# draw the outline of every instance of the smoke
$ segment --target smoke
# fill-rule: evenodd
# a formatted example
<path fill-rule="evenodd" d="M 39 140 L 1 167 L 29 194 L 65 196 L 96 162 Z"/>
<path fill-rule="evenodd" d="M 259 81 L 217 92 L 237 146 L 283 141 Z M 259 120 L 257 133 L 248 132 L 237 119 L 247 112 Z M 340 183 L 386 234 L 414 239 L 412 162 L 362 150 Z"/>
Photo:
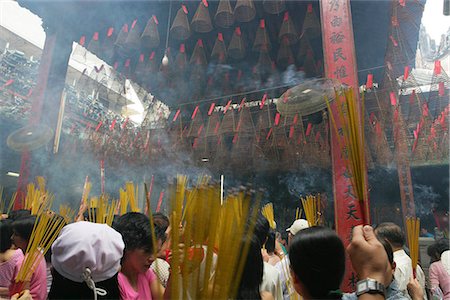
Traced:
<path fill-rule="evenodd" d="M 433 211 L 438 205 L 442 199 L 441 195 L 435 192 L 433 187 L 421 184 L 414 184 L 413 188 L 414 190 L 414 194 L 416 209 L 416 214 L 420 216 L 424 216 L 431 215 Z"/>

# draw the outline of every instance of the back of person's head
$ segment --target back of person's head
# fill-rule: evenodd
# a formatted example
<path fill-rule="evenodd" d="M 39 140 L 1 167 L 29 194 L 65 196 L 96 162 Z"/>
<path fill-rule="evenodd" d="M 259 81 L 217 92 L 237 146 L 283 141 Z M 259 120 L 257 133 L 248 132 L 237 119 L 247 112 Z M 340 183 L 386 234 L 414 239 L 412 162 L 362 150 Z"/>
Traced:
<path fill-rule="evenodd" d="M 441 238 L 435 242 L 436 244 L 436 251 L 439 257 L 441 256 L 443 252 L 447 251 L 450 249 L 449 244 L 449 239 L 447 238 Z"/>
<path fill-rule="evenodd" d="M 267 235 L 267 240 L 265 244 L 265 247 L 267 251 L 269 254 L 274 253 L 275 249 L 275 245 L 276 235 L 275 231 L 271 230 L 270 229 L 268 236 Z"/>
<path fill-rule="evenodd" d="M 24 216 L 19 218 L 14 221 L 13 220 L 12 226 L 14 234 L 19 236 L 23 239 L 29 241 L 31 236 L 36 219 L 36 216 L 30 215 L 28 216 Z"/>
<path fill-rule="evenodd" d="M 261 246 L 259 241 L 255 235 L 241 241 L 241 249 L 240 253 L 242 253 L 246 243 L 249 243 L 248 247 L 248 252 L 241 277 L 241 279 L 236 297 L 236 299 L 261 299 L 259 288 L 261 284 L 263 276 L 263 261 L 261 253 Z"/>
<path fill-rule="evenodd" d="M 295 235 L 292 240 L 289 257 L 291 268 L 295 275 L 294 282 L 297 291 L 301 292 L 295 282 L 298 281 L 306 288 L 306 293 L 313 299 L 341 299 L 338 292 L 345 270 L 345 250 L 342 242 L 335 232 L 327 228 L 317 226 L 308 228 L 302 230 L 302 234 Z"/>
<path fill-rule="evenodd" d="M 384 239 L 379 239 L 380 242 L 383 246 L 386 252 L 388 259 L 388 260 L 391 265 L 391 267 L 394 263 L 394 258 L 393 251 L 392 247 L 388 241 Z"/>
<path fill-rule="evenodd" d="M 31 211 L 26 209 L 17 209 L 19 210 L 14 210 L 9 213 L 7 218 L 13 221 L 14 221 L 20 218 L 29 216 L 31 215 Z"/>
<path fill-rule="evenodd" d="M 154 224 L 163 230 L 166 231 L 170 224 L 169 218 L 165 215 L 163 213 L 157 212 L 152 214 Z"/>
<path fill-rule="evenodd" d="M 0 253 L 3 253 L 11 248 L 12 242 L 11 243 L 12 229 L 12 221 L 8 219 L 3 219 L 5 220 L 0 220 Z"/>
<path fill-rule="evenodd" d="M 386 222 L 378 225 L 375 229 L 375 233 L 380 240 L 386 240 L 391 244 L 393 248 L 402 248 L 405 243 L 405 238 L 404 234 L 402 230 L 397 224 L 390 222 Z"/>
<path fill-rule="evenodd" d="M 119 232 L 122 236 L 123 240 L 125 244 L 125 251 L 130 251 L 136 249 L 142 249 L 148 252 L 153 252 L 153 247 L 152 236 L 149 218 L 145 215 L 141 213 L 135 212 L 129 212 L 119 217 L 115 223 L 113 228 Z"/>
<path fill-rule="evenodd" d="M 258 216 L 255 223 L 254 231 L 254 235 L 258 240 L 260 245 L 260 249 L 263 246 L 266 241 L 268 233 L 269 233 L 270 227 L 268 220 L 261 214 L 258 214 Z"/>
<path fill-rule="evenodd" d="M 49 295 L 49 299 L 94 299 L 94 288 L 104 290 L 97 293 L 99 299 L 120 299 L 120 293 L 118 285 L 117 276 L 120 266 L 120 261 L 123 255 L 124 245 L 121 234 L 105 224 L 99 224 L 82 221 L 67 225 L 61 230 L 60 234 L 53 244 L 51 260 L 53 268 L 53 280 Z"/>

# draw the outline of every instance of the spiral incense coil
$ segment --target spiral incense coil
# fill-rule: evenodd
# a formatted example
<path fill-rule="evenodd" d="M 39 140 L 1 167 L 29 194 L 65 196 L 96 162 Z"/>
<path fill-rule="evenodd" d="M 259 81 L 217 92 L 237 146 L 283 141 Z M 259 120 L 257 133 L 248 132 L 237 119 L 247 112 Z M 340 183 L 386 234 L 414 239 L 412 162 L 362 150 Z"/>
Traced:
<path fill-rule="evenodd" d="M 53 136 L 53 130 L 45 125 L 40 124 L 38 125 L 29 125 L 15 131 L 9 135 L 7 139 L 7 143 L 8 147 L 15 151 L 21 152 L 27 150 L 31 151 L 39 148 L 43 146 L 49 142 Z"/>
<path fill-rule="evenodd" d="M 219 27 L 228 28 L 232 26 L 234 22 L 234 17 L 230 2 L 229 0 L 220 0 L 216 14 L 214 18 L 215 22 Z"/>

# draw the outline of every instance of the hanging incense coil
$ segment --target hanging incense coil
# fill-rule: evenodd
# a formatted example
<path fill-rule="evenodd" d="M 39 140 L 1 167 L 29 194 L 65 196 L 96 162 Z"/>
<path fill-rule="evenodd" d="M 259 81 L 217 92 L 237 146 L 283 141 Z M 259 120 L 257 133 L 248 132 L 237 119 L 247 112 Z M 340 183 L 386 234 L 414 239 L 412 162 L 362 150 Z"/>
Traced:
<path fill-rule="evenodd" d="M 229 133 L 227 134 L 234 133 L 236 127 L 236 123 L 234 111 L 232 108 L 228 108 L 228 110 L 223 117 L 220 127 L 219 132 L 220 134 L 224 134 Z"/>
<path fill-rule="evenodd" d="M 152 16 L 148 21 L 146 26 L 141 36 L 141 44 L 144 49 L 149 49 L 158 47 L 160 43 L 160 37 L 157 24 L 157 20 L 155 16 Z"/>
<path fill-rule="evenodd" d="M 186 40 L 189 38 L 191 33 L 189 24 L 187 16 L 187 10 L 183 5 L 178 11 L 170 29 L 170 35 L 174 38 L 181 41 Z"/>
<path fill-rule="evenodd" d="M 202 39 L 198 39 L 190 60 L 190 64 L 203 65 L 203 66 L 207 65 L 207 61 L 203 43 Z"/>
<path fill-rule="evenodd" d="M 105 39 L 102 40 L 101 47 L 102 59 L 108 62 L 113 59 L 114 53 L 114 44 L 116 40 L 117 36 L 114 30 L 112 27 L 108 29 Z"/>
<path fill-rule="evenodd" d="M 306 34 L 310 37 L 308 38 L 313 38 L 317 37 L 321 35 L 321 30 L 320 23 L 316 15 L 313 10 L 312 4 L 308 4 L 307 8 L 307 12 L 304 20 L 302 30 L 302 34 Z"/>
<path fill-rule="evenodd" d="M 230 2 L 229 0 L 220 0 L 217 11 L 214 18 L 215 22 L 219 27 L 228 28 L 232 26 L 234 22 L 234 17 Z"/>
<path fill-rule="evenodd" d="M 256 10 L 254 5 L 253 0 L 237 0 L 237 2 L 234 11 L 234 16 L 237 21 L 242 22 L 249 22 L 253 20 L 256 14 Z"/>
<path fill-rule="evenodd" d="M 303 67 L 306 77 L 315 77 L 318 75 L 318 71 L 315 59 L 314 60 L 314 55 L 312 51 L 313 50 L 309 50 L 305 58 L 303 65 Z"/>
<path fill-rule="evenodd" d="M 205 33 L 209 32 L 213 29 L 209 12 L 208 8 L 206 7 L 204 2 L 202 1 L 201 1 L 193 18 L 191 24 L 192 29 L 197 32 L 201 33 Z"/>
<path fill-rule="evenodd" d="M 295 44 L 298 40 L 298 34 L 288 12 L 285 12 L 285 13 L 279 34 L 279 39 L 282 40 L 286 38 L 289 44 L 290 45 L 291 45 Z"/>
<path fill-rule="evenodd" d="M 284 0 L 264 0 L 263 3 L 263 7 L 266 12 L 270 14 L 278 14 L 285 10 L 286 9 Z"/>
<path fill-rule="evenodd" d="M 245 54 L 245 47 L 244 42 L 240 28 L 241 27 L 236 27 L 229 45 L 228 50 L 228 55 L 232 58 L 238 60 L 244 58 Z"/>
<path fill-rule="evenodd" d="M 140 40 L 141 32 L 140 27 L 137 22 L 137 20 L 136 19 L 133 23 L 125 41 L 125 47 L 130 50 L 139 50 L 140 48 Z"/>
<path fill-rule="evenodd" d="M 211 60 L 214 60 L 222 64 L 226 61 L 226 47 L 224 42 L 223 35 L 222 33 L 218 33 L 218 36 L 215 42 L 213 49 L 211 53 Z"/>
<path fill-rule="evenodd" d="M 185 70 L 187 63 L 187 57 L 185 51 L 185 44 L 181 44 L 180 47 L 180 49 L 177 55 L 175 60 L 176 64 L 181 72 L 182 72 Z"/>
<path fill-rule="evenodd" d="M 271 47 L 271 43 L 265 26 L 265 20 L 261 18 L 260 23 L 260 24 L 257 30 L 254 43 L 253 46 L 253 50 L 256 51 L 260 51 L 262 47 L 270 51 Z"/>
<path fill-rule="evenodd" d="M 24 151 L 29 150 L 29 151 L 37 149 L 45 145 L 52 139 L 53 135 L 53 130 L 45 125 L 40 124 L 36 125 L 29 125 L 19 129 L 15 131 L 9 135 L 6 142 L 8 147 L 13 150 L 20 152 Z"/>
<path fill-rule="evenodd" d="M 324 110 L 327 106 L 325 100 L 325 95 L 331 103 L 335 97 L 335 90 L 341 89 L 341 85 L 338 80 L 328 79 L 313 79 L 307 81 L 292 88 L 287 91 L 281 96 L 277 102 L 277 110 L 281 115 L 292 116 L 296 114 L 303 116 L 307 116 Z M 282 100 L 286 99 L 286 101 Z"/>
<path fill-rule="evenodd" d="M 271 59 L 269 51 L 266 50 L 268 49 L 265 49 L 261 51 L 260 52 L 257 65 L 256 66 L 257 70 L 260 74 L 264 73 L 268 73 L 272 71 L 272 59 Z"/>
<path fill-rule="evenodd" d="M 101 55 L 101 49 L 99 39 L 99 33 L 97 32 L 95 32 L 93 36 L 88 45 L 87 50 L 96 55 L 99 56 Z"/>
<path fill-rule="evenodd" d="M 126 56 L 128 51 L 127 52 L 126 46 L 126 42 L 128 34 L 128 24 L 124 24 L 121 30 L 117 36 L 115 43 L 115 47 L 117 51 L 117 53 L 121 56 Z"/>
<path fill-rule="evenodd" d="M 307 36 L 302 36 L 300 40 L 300 45 L 297 57 L 297 61 L 299 65 L 299 66 L 303 66 L 307 55 L 312 49 L 311 45 Z"/>
<path fill-rule="evenodd" d="M 288 41 L 287 38 L 284 38 L 281 43 L 278 53 L 277 58 L 277 64 L 282 67 L 286 67 L 289 65 L 294 64 L 294 57 Z"/>

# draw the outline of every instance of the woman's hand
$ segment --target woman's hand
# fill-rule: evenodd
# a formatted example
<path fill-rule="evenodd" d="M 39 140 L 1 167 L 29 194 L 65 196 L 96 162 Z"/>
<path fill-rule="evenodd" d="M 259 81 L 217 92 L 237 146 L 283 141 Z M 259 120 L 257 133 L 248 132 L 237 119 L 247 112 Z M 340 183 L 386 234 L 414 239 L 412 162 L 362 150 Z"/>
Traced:
<path fill-rule="evenodd" d="M 408 293 L 412 299 L 413 300 L 420 300 L 424 299 L 424 292 L 420 284 L 416 278 L 411 277 L 408 283 L 407 287 Z"/>

